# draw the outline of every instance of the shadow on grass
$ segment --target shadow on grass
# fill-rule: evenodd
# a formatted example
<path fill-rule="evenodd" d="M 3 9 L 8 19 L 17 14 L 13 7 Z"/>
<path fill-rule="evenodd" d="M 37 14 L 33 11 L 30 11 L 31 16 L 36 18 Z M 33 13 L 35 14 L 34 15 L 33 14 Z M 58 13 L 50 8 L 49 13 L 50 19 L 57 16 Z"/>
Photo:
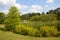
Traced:
<path fill-rule="evenodd" d="M 5 28 L 0 28 L 0 30 L 4 31 L 8 31 L 4 29 Z"/>

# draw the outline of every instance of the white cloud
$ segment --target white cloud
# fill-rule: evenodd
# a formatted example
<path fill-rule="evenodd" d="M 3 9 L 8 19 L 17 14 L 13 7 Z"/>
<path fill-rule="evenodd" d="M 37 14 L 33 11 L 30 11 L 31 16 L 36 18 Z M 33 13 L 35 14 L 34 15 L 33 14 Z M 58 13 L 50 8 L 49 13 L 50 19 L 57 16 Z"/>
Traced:
<path fill-rule="evenodd" d="M 0 0 L 1 5 L 2 4 L 6 4 L 4 5 L 9 4 L 15 4 L 16 2 L 16 0 Z"/>
<path fill-rule="evenodd" d="M 53 0 L 48 0 L 45 2 L 49 3 L 53 3 L 55 1 Z"/>
<path fill-rule="evenodd" d="M 37 12 L 41 13 L 43 11 L 40 11 L 44 8 L 40 5 L 30 5 L 32 6 L 28 6 L 27 10 L 23 11 L 22 14 L 31 13 L 37 13 Z"/>
<path fill-rule="evenodd" d="M 38 5 L 32 5 L 30 9 L 30 12 L 40 12 L 42 8 L 42 6 Z"/>
<path fill-rule="evenodd" d="M 8 13 L 8 8 L 9 10 L 10 6 L 15 5 L 19 10 L 23 9 L 23 10 L 27 8 L 28 8 L 28 6 L 19 4 L 20 3 L 16 3 L 16 0 L 0 0 L 0 12 L 3 12 Z"/>
<path fill-rule="evenodd" d="M 16 3 L 16 0 L 0 0 L 0 12 L 3 12 L 8 13 L 8 9 L 9 9 L 11 5 L 14 5 L 20 10 L 23 10 L 23 12 L 21 11 L 22 13 L 25 12 L 23 13 L 35 12 L 41 12 L 42 8 L 42 6 L 40 5 L 33 5 L 29 6 L 25 5 L 22 5 L 18 3 Z"/>
<path fill-rule="evenodd" d="M 19 4 L 13 4 L 19 9 L 24 9 L 28 8 L 28 6 Z"/>
<path fill-rule="evenodd" d="M 0 12 L 5 12 L 6 14 L 10 6 L 16 4 L 16 0 L 0 0 Z"/>
<path fill-rule="evenodd" d="M 3 10 L 1 11 L 0 12 L 2 12 L 6 14 L 8 13 L 8 10 Z"/>

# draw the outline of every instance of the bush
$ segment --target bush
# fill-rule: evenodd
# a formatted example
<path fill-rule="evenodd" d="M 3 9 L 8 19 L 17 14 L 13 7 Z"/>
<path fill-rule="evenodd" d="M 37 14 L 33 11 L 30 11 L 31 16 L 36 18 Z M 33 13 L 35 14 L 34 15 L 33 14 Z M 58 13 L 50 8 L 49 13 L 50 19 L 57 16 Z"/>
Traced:
<path fill-rule="evenodd" d="M 60 31 L 60 21 L 58 21 L 57 26 L 58 31 Z"/>
<path fill-rule="evenodd" d="M 16 26 L 8 25 L 5 24 L 5 30 L 10 31 L 14 31 L 15 27 Z"/>
<path fill-rule="evenodd" d="M 52 26 L 42 26 L 44 27 L 40 27 L 40 35 L 44 37 L 51 37 L 52 35 L 52 37 L 57 35 L 58 32 L 56 27 Z"/>
<path fill-rule="evenodd" d="M 16 26 L 14 30 L 15 34 L 16 33 L 27 35 L 27 31 L 25 26 L 23 25 L 16 25 Z"/>
<path fill-rule="evenodd" d="M 45 22 L 39 21 L 27 21 L 27 23 L 25 23 L 26 25 L 31 26 L 35 28 L 40 29 L 41 26 L 56 26 L 56 25 L 58 21 L 49 21 Z M 23 22 L 23 24 L 24 24 L 24 23 Z M 32 25 L 32 23 L 33 23 L 33 24 Z"/>
<path fill-rule="evenodd" d="M 39 31 L 36 29 L 35 28 L 22 25 L 18 25 L 20 26 L 16 26 L 15 31 L 13 32 L 18 33 L 24 35 L 36 36 L 39 36 Z"/>
<path fill-rule="evenodd" d="M 27 31 L 28 29 L 28 34 L 31 36 L 39 36 L 38 32 L 40 32 L 38 30 L 32 27 L 29 28 L 28 26 Z"/>
<path fill-rule="evenodd" d="M 58 32 L 58 35 L 57 33 L 56 37 L 60 37 L 60 32 Z"/>

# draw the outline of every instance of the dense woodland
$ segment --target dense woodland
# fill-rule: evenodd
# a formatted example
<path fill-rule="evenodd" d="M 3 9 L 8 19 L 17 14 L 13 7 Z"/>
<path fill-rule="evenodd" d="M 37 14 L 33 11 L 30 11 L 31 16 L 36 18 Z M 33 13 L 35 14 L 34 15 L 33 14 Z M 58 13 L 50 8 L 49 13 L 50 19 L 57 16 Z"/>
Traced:
<path fill-rule="evenodd" d="M 21 15 L 20 16 L 21 12 L 19 12 L 19 10 L 14 6 L 13 6 L 9 9 L 9 13 L 7 14 L 6 14 L 2 12 L 0 12 L 0 24 L 4 24 L 5 26 L 3 29 L 3 30 L 8 31 L 10 31 L 18 34 L 27 35 L 38 37 L 56 37 L 60 36 L 60 8 L 52 9 L 54 10 L 49 10 L 49 11 L 45 13 L 46 12 L 38 13 L 29 13 Z M 25 23 L 21 21 L 26 20 L 26 23 Z"/>

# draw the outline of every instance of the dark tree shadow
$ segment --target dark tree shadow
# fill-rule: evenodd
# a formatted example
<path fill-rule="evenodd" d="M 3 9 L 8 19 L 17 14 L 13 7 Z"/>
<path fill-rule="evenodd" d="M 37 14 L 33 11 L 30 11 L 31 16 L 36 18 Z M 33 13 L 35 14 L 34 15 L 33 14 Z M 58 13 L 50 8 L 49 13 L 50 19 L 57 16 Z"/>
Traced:
<path fill-rule="evenodd" d="M 0 28 L 0 30 L 4 31 L 8 31 L 4 29 L 5 28 Z"/>

